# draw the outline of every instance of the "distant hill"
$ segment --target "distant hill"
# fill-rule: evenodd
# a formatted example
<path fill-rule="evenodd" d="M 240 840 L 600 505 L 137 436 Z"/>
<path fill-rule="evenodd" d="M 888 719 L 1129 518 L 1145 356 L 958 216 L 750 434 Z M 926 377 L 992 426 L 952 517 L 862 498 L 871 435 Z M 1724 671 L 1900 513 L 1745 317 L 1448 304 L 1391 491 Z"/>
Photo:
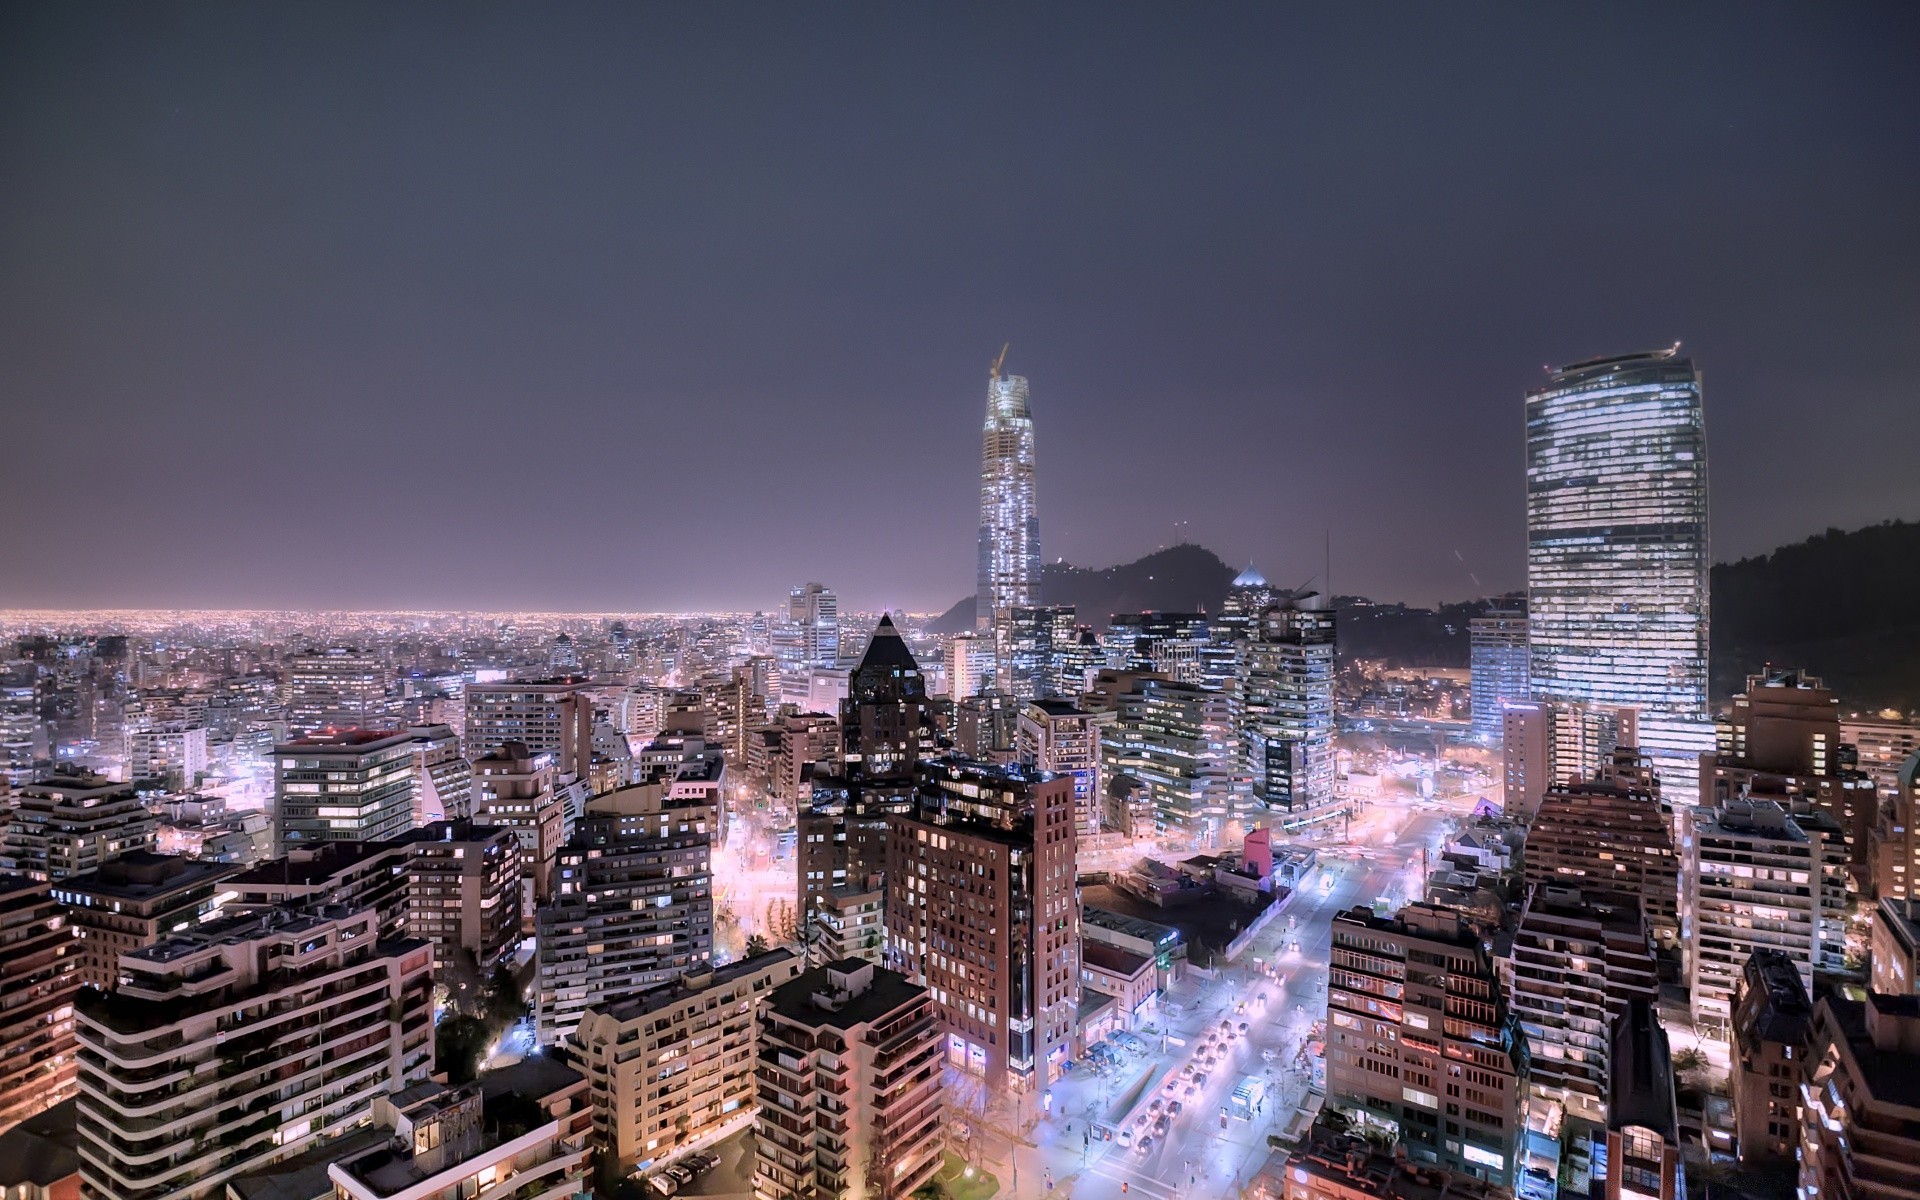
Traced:
<path fill-rule="evenodd" d="M 1150 554 L 1133 562 L 1102 569 L 1079 568 L 1063 563 L 1043 564 L 1042 594 L 1045 604 L 1074 604 L 1079 621 L 1104 630 L 1112 614 L 1150 611 L 1179 612 L 1201 611 L 1218 612 L 1237 569 L 1227 565 L 1211 551 L 1193 544 L 1183 544 Z M 953 633 L 975 628 L 975 598 L 966 596 L 927 628 L 933 633 Z"/>
<path fill-rule="evenodd" d="M 1893 521 L 1849 532 L 1832 530 L 1763 556 L 1715 565 L 1712 570 L 1711 685 L 1716 701 L 1740 691 L 1746 676 L 1769 664 L 1805 668 L 1835 688 L 1848 710 L 1887 707 L 1920 710 L 1920 523 Z M 1112 613 L 1149 611 L 1218 611 L 1236 570 L 1204 547 L 1183 544 L 1104 571 L 1047 563 L 1042 584 L 1047 602 L 1075 604 L 1081 621 L 1103 629 Z M 1501 601 L 1497 598 L 1462 601 L 1433 609 L 1338 596 L 1340 657 L 1382 659 L 1407 667 L 1466 667 L 1469 659 L 1468 621 Z M 967 596 L 929 627 L 937 633 L 973 628 L 974 599 Z"/>
<path fill-rule="evenodd" d="M 1746 676 L 1768 664 L 1806 668 L 1836 690 L 1846 708 L 1920 708 L 1920 523 L 1893 521 L 1848 532 L 1834 529 L 1763 556 L 1716 565 L 1712 573 L 1711 664 L 1715 697 L 1724 697 L 1741 690 Z"/>

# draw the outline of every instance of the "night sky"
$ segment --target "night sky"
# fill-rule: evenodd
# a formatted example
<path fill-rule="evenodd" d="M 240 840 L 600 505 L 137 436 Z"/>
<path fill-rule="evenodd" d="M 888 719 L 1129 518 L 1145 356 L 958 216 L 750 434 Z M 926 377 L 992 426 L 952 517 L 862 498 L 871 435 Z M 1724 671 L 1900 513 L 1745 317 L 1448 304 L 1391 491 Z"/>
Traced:
<path fill-rule="evenodd" d="M 1546 364 L 1683 343 L 1705 372 L 1716 559 L 1756 553 L 1815 532 L 1920 512 L 1920 6 L 958 5 L 14 4 L 0 21 L 0 605 L 656 610 L 775 606 L 791 583 L 823 579 L 852 607 L 941 608 L 972 590 L 987 366 L 1002 345 L 1033 387 L 1043 551 L 1088 566 L 1126 560 L 1185 536 L 1288 582 L 1315 574 L 1330 530 L 1337 590 L 1432 603 L 1520 586 L 1523 563 L 1522 396 Z"/>

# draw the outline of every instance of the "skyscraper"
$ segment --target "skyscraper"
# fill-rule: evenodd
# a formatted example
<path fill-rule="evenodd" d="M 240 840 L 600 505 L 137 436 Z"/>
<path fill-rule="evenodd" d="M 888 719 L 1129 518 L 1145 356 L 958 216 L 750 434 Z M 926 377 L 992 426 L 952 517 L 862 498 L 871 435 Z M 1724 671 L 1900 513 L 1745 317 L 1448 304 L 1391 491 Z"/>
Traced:
<path fill-rule="evenodd" d="M 1484 745 L 1498 745 L 1502 737 L 1502 709 L 1508 703 L 1529 700 L 1527 632 L 1525 613 L 1499 607 L 1470 621 L 1471 715 L 1473 736 Z"/>
<path fill-rule="evenodd" d="M 1282 821 L 1289 829 L 1338 815 L 1346 809 L 1336 804 L 1333 746 L 1333 694 L 1335 651 L 1335 614 L 1312 592 L 1293 595 L 1259 614 L 1248 639 L 1237 645 L 1236 730 L 1255 800 L 1283 814 Z"/>
<path fill-rule="evenodd" d="M 1636 707 L 1640 712 L 1640 748 L 1652 756 L 1669 794 L 1691 796 L 1696 788 L 1699 754 L 1714 748 L 1714 731 L 1707 713 L 1708 609 L 1708 532 L 1706 453 L 1700 374 L 1671 350 L 1587 361 L 1560 368 L 1526 398 L 1528 521 L 1528 634 L 1532 693 L 1539 700 Z"/>
<path fill-rule="evenodd" d="M 1035 490 L 1034 431 L 1028 396 L 1028 382 L 1024 377 L 1001 375 L 1005 348 L 991 368 L 983 444 L 976 622 L 979 629 L 993 629 L 999 616 L 1014 606 L 1040 604 L 1041 564 Z"/>

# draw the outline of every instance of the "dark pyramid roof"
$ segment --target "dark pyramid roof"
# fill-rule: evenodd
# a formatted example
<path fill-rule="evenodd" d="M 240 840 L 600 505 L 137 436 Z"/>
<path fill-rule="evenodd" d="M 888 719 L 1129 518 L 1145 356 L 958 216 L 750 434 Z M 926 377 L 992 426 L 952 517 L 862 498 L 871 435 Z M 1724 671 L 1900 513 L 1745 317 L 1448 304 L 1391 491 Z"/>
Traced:
<path fill-rule="evenodd" d="M 872 699 L 880 692 L 906 691 L 919 695 L 919 665 L 888 615 L 883 615 L 872 636 L 858 666 L 852 676 L 850 690 L 855 697 Z"/>
<path fill-rule="evenodd" d="M 1655 1131 L 1677 1146 L 1678 1142 L 1678 1118 L 1669 1042 L 1650 1003 L 1637 997 L 1613 1023 L 1611 1049 L 1611 1079 L 1608 1128 L 1617 1130 L 1635 1124 Z"/>

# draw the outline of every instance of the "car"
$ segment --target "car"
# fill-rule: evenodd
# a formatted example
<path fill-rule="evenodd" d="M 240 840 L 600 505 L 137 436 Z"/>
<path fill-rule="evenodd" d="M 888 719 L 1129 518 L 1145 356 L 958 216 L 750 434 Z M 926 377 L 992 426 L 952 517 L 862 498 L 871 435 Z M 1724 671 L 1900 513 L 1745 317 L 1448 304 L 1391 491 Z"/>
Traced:
<path fill-rule="evenodd" d="M 1228 1020 L 1222 1019 L 1219 1024 L 1219 1029 L 1222 1034 L 1230 1033 L 1232 1029 L 1232 1023 Z"/>
<path fill-rule="evenodd" d="M 1164 1108 L 1166 1102 L 1164 1098 L 1155 1098 L 1150 1107 L 1150 1111 L 1154 1112 L 1158 1112 Z"/>
<path fill-rule="evenodd" d="M 1243 1021 L 1238 1026 L 1238 1033 L 1245 1036 L 1249 1031 L 1249 1027 L 1248 1023 Z"/>
<path fill-rule="evenodd" d="M 664 1173 L 674 1178 L 683 1186 L 692 1181 L 695 1173 L 690 1167 L 684 1164 L 677 1164 L 667 1167 Z"/>
<path fill-rule="evenodd" d="M 1184 1106 L 1181 1102 L 1176 1100 L 1169 1105 L 1167 1110 L 1170 1117 L 1178 1117 L 1183 1110 Z"/>
<path fill-rule="evenodd" d="M 1150 1152 L 1154 1143 L 1154 1138 L 1149 1135 L 1141 1138 L 1137 1145 L 1139 1152 L 1144 1155 Z"/>
<path fill-rule="evenodd" d="M 676 1194 L 680 1186 L 679 1182 L 670 1176 L 663 1173 L 653 1177 L 650 1182 L 650 1186 L 661 1195 L 670 1197 Z"/>

